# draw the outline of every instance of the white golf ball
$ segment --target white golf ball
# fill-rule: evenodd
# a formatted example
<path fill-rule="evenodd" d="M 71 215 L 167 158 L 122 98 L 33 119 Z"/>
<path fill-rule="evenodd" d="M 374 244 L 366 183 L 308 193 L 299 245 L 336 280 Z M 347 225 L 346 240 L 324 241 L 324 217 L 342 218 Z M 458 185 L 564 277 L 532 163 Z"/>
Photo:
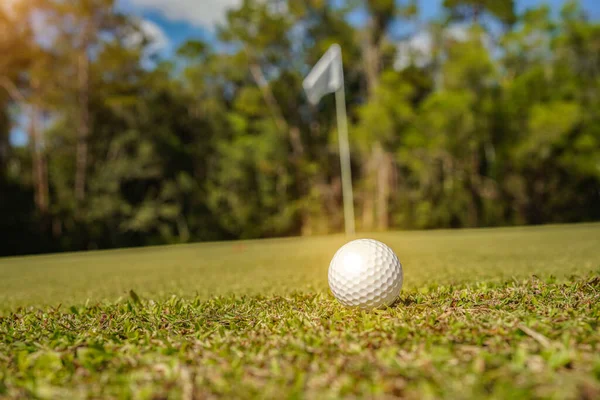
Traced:
<path fill-rule="evenodd" d="M 341 247 L 334 256 L 329 266 L 328 279 L 331 290 L 336 298 L 343 304 L 350 307 L 356 307 L 362 309 L 372 309 L 392 304 L 398 298 L 403 282 L 403 272 L 401 263 L 392 249 L 383 243 L 372 239 L 358 239 L 350 242 Z"/>

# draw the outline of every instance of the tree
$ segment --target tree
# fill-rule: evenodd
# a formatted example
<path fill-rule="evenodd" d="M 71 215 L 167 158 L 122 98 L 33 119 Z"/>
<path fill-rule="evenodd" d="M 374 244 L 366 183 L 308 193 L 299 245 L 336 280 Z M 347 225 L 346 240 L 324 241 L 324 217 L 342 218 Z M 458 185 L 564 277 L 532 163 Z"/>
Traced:
<path fill-rule="evenodd" d="M 479 23 L 482 16 L 486 13 L 495 18 L 503 24 L 509 26 L 515 23 L 517 18 L 515 11 L 515 7 L 514 0 L 444 0 L 443 6 L 450 10 L 452 19 L 465 20 L 470 20 L 475 23 Z"/>
<path fill-rule="evenodd" d="M 1 44 L 1 50 L 7 55 L 0 64 L 0 87 L 5 90 L 4 113 L 4 128 L 0 135 L 0 174 L 8 156 L 8 133 L 11 127 L 6 111 L 8 103 L 24 109 L 27 121 L 27 132 L 33 160 L 33 169 L 32 173 L 35 190 L 35 202 L 38 212 L 43 215 L 48 212 L 48 195 L 47 166 L 41 129 L 40 125 L 42 118 L 44 103 L 42 88 L 43 75 L 49 68 L 49 58 L 47 52 L 36 42 L 31 13 L 24 2 L 9 10 L 0 10 L 0 32 L 4 32 Z"/>
<path fill-rule="evenodd" d="M 92 54 L 98 52 L 101 44 L 101 34 L 109 35 L 119 20 L 118 15 L 113 12 L 114 0 L 80 0 L 73 2 L 65 2 L 54 0 L 48 0 L 44 9 L 48 24 L 58 28 L 57 33 L 54 38 L 53 49 L 64 64 L 66 79 L 64 89 L 73 93 L 71 106 L 73 110 L 77 127 L 74 187 L 76 206 L 85 200 L 86 185 L 89 162 L 88 157 L 88 145 L 90 133 L 91 118 L 90 111 L 90 94 L 93 77 L 90 77 L 90 61 Z"/>
<path fill-rule="evenodd" d="M 380 101 L 377 97 L 385 91 L 378 89 L 380 83 L 379 79 L 382 73 L 386 73 L 393 66 L 384 64 L 384 48 L 386 37 L 392 23 L 399 18 L 407 20 L 414 17 L 417 11 L 416 3 L 412 1 L 402 4 L 392 0 L 378 0 L 365 2 L 368 14 L 368 20 L 365 30 L 365 37 L 363 47 L 364 73 L 367 85 L 367 92 L 368 100 L 375 108 Z M 364 174 L 365 183 L 362 195 L 363 200 L 362 221 L 363 229 L 370 230 L 374 227 L 373 223 L 376 217 L 378 229 L 384 230 L 389 227 L 391 186 L 396 167 L 394 161 L 391 148 L 385 146 L 381 137 L 372 134 L 368 140 L 371 144 L 368 158 L 365 163 Z M 383 137 L 393 135 L 392 131 L 382 133 Z M 363 132 L 368 132 L 371 127 L 363 125 Z"/>
<path fill-rule="evenodd" d="M 413 32 L 423 57 L 405 63 L 397 61 L 399 22 L 414 26 L 416 10 L 414 1 L 245 0 L 231 10 L 218 30 L 216 42 L 188 41 L 170 57 L 155 55 L 141 19 L 117 11 L 112 0 L 23 0 L 9 13 L 0 5 L 0 179 L 0 231 L 12 233 L 0 243 L 0 254 L 118 247 L 334 232 L 342 230 L 342 202 L 333 98 L 327 97 L 314 108 L 305 100 L 300 82 L 332 42 L 341 44 L 352 142 L 352 165 L 362 230 L 480 226 L 600 220 L 600 79 L 600 25 L 588 18 L 576 1 L 568 1 L 556 17 L 550 7 L 534 7 L 515 17 L 513 1 L 445 0 L 447 15 L 427 23 L 428 32 Z M 24 125 L 29 145 L 21 147 L 7 139 L 10 132 Z"/>
<path fill-rule="evenodd" d="M 590 24 L 576 1 L 564 4 L 558 32 L 549 21 L 547 10 L 533 10 L 525 16 L 528 23 L 523 29 L 531 32 L 520 37 L 520 43 L 529 43 L 532 39 L 542 41 L 544 52 L 538 52 L 536 59 L 530 60 L 527 70 L 517 75 L 515 90 L 523 91 L 529 85 L 528 92 L 536 94 L 527 105 L 521 119 L 526 128 L 512 154 L 515 165 L 523 179 L 524 202 L 521 211 L 527 222 L 534 223 L 551 220 L 557 222 L 582 220 L 581 212 L 587 215 L 596 208 L 591 204 L 597 200 L 598 170 L 593 165 L 598 156 L 597 147 L 600 137 L 597 127 L 600 120 L 597 111 L 598 101 L 598 57 L 594 49 L 600 41 L 600 31 L 597 25 Z"/>

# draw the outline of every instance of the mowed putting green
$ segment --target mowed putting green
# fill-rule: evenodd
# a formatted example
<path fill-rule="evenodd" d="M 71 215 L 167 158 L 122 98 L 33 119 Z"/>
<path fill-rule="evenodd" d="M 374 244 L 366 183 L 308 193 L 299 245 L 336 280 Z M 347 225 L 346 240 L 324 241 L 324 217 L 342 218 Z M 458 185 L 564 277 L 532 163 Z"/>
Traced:
<path fill-rule="evenodd" d="M 470 399 L 493 398 L 528 399 L 532 398 L 589 399 L 600 398 L 600 224 L 524 228 L 392 233 L 367 235 L 391 245 L 404 265 L 405 287 L 397 304 L 385 309 L 366 312 L 343 308 L 327 291 L 327 270 L 330 258 L 346 240 L 343 236 L 207 244 L 3 259 L 0 264 L 0 398 L 115 398 L 164 399 L 243 398 L 349 398 Z"/>
<path fill-rule="evenodd" d="M 296 291 L 313 293 L 327 291 L 327 267 L 335 252 L 347 239 L 342 236 L 320 237 L 198 244 L 0 259 L 0 310 L 4 311 L 21 306 L 66 305 L 114 301 L 133 290 L 141 296 L 157 300 L 172 295 L 207 298 L 217 295 L 238 294 L 287 294 Z M 415 289 L 424 285 L 506 280 L 534 275 L 563 277 L 575 274 L 584 274 L 600 270 L 600 224 L 517 228 L 385 233 L 365 235 L 387 243 L 398 255 L 404 267 L 405 289 Z"/>

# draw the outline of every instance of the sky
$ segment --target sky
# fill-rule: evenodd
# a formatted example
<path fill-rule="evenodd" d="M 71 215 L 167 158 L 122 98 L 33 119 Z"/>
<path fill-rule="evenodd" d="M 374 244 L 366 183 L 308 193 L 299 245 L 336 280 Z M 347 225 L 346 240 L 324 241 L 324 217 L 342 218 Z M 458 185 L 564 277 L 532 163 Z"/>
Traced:
<path fill-rule="evenodd" d="M 220 23 L 224 22 L 227 9 L 240 5 L 243 0 L 117 0 L 117 6 L 119 10 L 138 16 L 142 21 L 142 25 L 147 35 L 154 40 L 153 49 L 166 57 L 172 55 L 178 47 L 188 39 L 202 39 L 210 41 L 214 39 L 215 27 Z M 441 15 L 443 0 L 419 0 L 420 14 L 420 20 L 428 20 Z M 516 0 L 517 11 L 521 12 L 530 7 L 545 3 L 550 4 L 556 13 L 565 0 Z M 581 4 L 593 19 L 600 19 L 600 0 L 580 0 Z M 11 142 L 16 145 L 26 145 L 27 137 L 24 133 L 22 126 L 17 126 L 11 134 Z M 5 6 L 20 0 L 0 0 Z M 359 21 L 360 15 L 352 17 Z M 397 27 L 400 32 L 403 27 Z M 421 37 L 415 39 L 423 41 Z"/>
<path fill-rule="evenodd" d="M 215 26 L 224 21 L 227 9 L 240 4 L 242 0 L 119 0 L 119 8 L 124 11 L 135 14 L 147 21 L 149 27 L 153 28 L 153 33 L 165 55 L 171 54 L 182 43 L 189 38 L 211 39 L 214 35 Z M 444 0 L 420 0 L 421 19 L 426 20 L 441 15 L 441 4 Z M 516 0 L 517 8 L 519 12 L 542 3 L 549 3 L 557 12 L 565 0 Z M 580 0 L 582 5 L 594 19 L 600 19 L 600 0 Z"/>

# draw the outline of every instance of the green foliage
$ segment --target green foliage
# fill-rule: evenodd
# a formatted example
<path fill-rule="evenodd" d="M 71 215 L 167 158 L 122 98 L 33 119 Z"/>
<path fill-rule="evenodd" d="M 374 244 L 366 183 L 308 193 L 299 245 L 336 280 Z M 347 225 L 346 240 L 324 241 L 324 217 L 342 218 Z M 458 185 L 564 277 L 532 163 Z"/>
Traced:
<path fill-rule="evenodd" d="M 283 151 L 277 130 L 269 120 L 262 119 L 250 123 L 237 115 L 237 127 L 244 128 L 248 125 L 257 132 L 251 136 L 244 133 L 248 130 L 240 130 L 233 140 L 221 143 L 217 146 L 213 168 L 209 171 L 210 177 L 207 185 L 208 197 L 207 202 L 209 209 L 216 214 L 226 230 L 237 237 L 248 238 L 284 234 L 290 230 L 290 226 L 294 221 L 293 200 L 290 193 L 291 177 L 288 173 L 286 163 L 287 156 Z M 253 193 L 250 198 L 247 193 Z"/>
<path fill-rule="evenodd" d="M 565 102 L 554 102 L 541 105 L 536 105 L 531 108 L 529 120 L 529 128 L 530 136 L 526 138 L 521 147 L 517 148 L 515 153 L 517 157 L 522 157 L 530 160 L 532 157 L 544 160 L 550 157 L 553 148 L 561 145 L 565 141 L 565 136 L 572 132 L 575 127 L 580 123 L 581 115 L 581 111 L 577 103 Z"/>
<path fill-rule="evenodd" d="M 476 20 L 484 13 L 488 13 L 499 20 L 501 22 L 509 25 L 515 22 L 517 20 L 514 0 L 444 0 L 443 5 L 450 10 L 455 18 L 466 19 L 472 19 Z"/>
<path fill-rule="evenodd" d="M 358 225 L 366 229 L 463 227 L 599 220 L 600 98 L 598 52 L 600 44 L 600 25 L 586 16 L 577 1 L 567 1 L 558 15 L 548 6 L 532 7 L 516 17 L 513 0 L 445 0 L 442 19 L 415 25 L 419 1 L 246 0 L 228 12 L 214 42 L 192 40 L 182 45 L 169 60 L 153 56 L 138 19 L 116 12 L 113 0 L 68 2 L 48 0 L 17 6 L 14 18 L 0 8 L 0 182 L 2 230 L 16 232 L 10 241 L 0 241 L 0 254 L 102 248 L 167 243 L 337 232 L 343 224 L 334 96 L 327 96 L 316 108 L 308 105 L 302 91 L 302 79 L 331 43 L 341 43 L 343 57 L 350 131 Z M 398 55 L 396 27 L 420 25 L 430 33 L 431 51 L 404 69 L 393 68 Z M 30 147 L 19 149 L 7 142 L 11 128 L 32 116 L 39 124 L 27 124 Z M 34 40 L 35 12 L 55 31 L 43 46 Z M 366 15 L 365 25 L 348 23 L 358 8 Z M 86 177 L 82 194 L 76 191 L 83 171 Z M 87 158 L 81 169 L 82 141 Z"/>
<path fill-rule="evenodd" d="M 401 75 L 394 71 L 386 71 L 382 74 L 380 84 L 375 93 L 373 99 L 359 109 L 360 122 L 352 136 L 357 143 L 359 148 L 368 149 L 373 142 L 381 142 L 393 147 L 398 145 L 403 140 L 404 132 L 409 129 L 414 121 L 415 113 L 411 103 L 413 95 L 413 88 L 403 80 Z"/>

